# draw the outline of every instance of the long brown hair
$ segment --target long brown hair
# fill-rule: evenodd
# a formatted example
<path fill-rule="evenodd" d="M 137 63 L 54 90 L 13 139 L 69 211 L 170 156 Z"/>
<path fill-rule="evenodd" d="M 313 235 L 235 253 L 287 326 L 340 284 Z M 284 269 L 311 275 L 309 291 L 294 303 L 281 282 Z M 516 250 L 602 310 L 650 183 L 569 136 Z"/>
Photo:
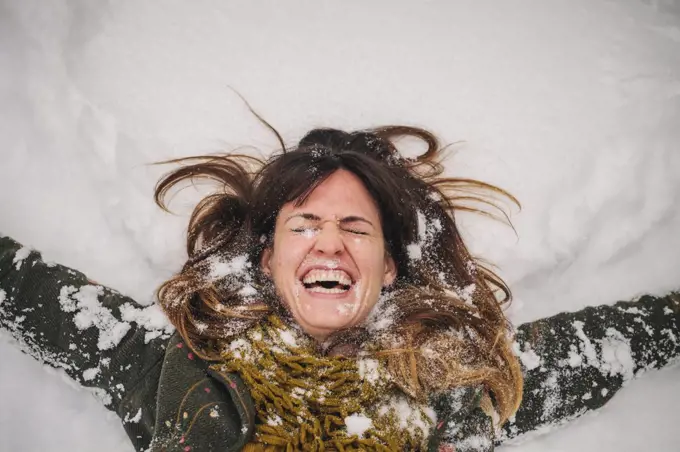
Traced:
<path fill-rule="evenodd" d="M 361 180 L 379 208 L 386 248 L 397 265 L 397 280 L 375 308 L 380 321 L 358 328 L 380 344 L 379 353 L 387 357 L 389 372 L 404 391 L 418 399 L 460 385 L 482 385 L 502 422 L 512 415 L 520 404 L 522 389 L 521 369 L 511 349 L 511 328 L 501 307 L 512 299 L 508 285 L 469 252 L 457 228 L 454 212 L 471 211 L 502 219 L 505 212 L 495 204 L 502 197 L 520 205 L 516 199 L 502 189 L 477 180 L 443 177 L 442 149 L 436 137 L 426 129 L 404 126 L 388 126 L 348 133 L 337 129 L 315 129 L 306 134 L 295 147 L 287 148 L 274 128 L 283 150 L 265 160 L 241 154 L 202 156 L 171 161 L 183 165 L 161 178 L 155 192 L 156 202 L 167 211 L 165 200 L 171 189 L 186 180 L 209 179 L 219 184 L 218 190 L 198 203 L 189 222 L 187 242 L 188 259 L 182 270 L 159 288 L 158 298 L 168 317 L 191 348 L 206 361 L 219 359 L 217 344 L 235 337 L 273 311 L 282 309 L 271 284 L 259 269 L 260 254 L 272 242 L 277 214 L 286 202 L 302 203 L 319 184 L 340 168 L 351 172 Z M 422 140 L 428 149 L 416 158 L 401 157 L 395 141 L 405 136 Z M 357 331 L 336 335 L 339 341 Z"/>

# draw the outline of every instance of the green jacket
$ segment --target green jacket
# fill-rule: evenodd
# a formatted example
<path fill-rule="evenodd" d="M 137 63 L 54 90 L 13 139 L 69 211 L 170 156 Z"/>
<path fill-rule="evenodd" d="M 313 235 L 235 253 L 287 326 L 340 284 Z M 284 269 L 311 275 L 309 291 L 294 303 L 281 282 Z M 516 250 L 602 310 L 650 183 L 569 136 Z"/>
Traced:
<path fill-rule="evenodd" d="M 192 354 L 178 335 L 148 321 L 156 307 L 145 308 L 115 291 L 92 283 L 83 274 L 59 265 L 42 262 L 39 252 L 28 250 L 9 238 L 0 236 L 0 327 L 10 332 L 26 353 L 47 364 L 64 370 L 81 385 L 92 390 L 108 408 L 118 414 L 136 450 L 177 452 L 240 451 L 254 432 L 255 412 L 249 393 L 237 375 L 219 373 L 207 369 L 207 364 Z M 431 401 L 439 420 L 430 442 L 430 450 L 435 451 L 444 445 L 453 445 L 457 452 L 493 450 L 495 444 L 524 433 L 553 424 L 559 424 L 602 406 L 628 381 L 645 370 L 665 366 L 680 355 L 680 295 L 672 293 L 662 298 L 643 296 L 639 300 L 589 308 L 573 313 L 564 313 L 520 326 L 517 331 L 516 347 L 525 375 L 524 399 L 518 413 L 498 432 L 494 432 L 491 421 L 478 406 L 479 392 L 476 388 L 460 388 Z"/>

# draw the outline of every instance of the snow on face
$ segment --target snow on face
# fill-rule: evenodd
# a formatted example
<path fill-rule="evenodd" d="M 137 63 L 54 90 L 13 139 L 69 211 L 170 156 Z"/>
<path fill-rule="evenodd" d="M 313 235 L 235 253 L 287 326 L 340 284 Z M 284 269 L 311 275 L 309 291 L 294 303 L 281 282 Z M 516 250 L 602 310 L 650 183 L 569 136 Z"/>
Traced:
<path fill-rule="evenodd" d="M 379 212 L 372 197 L 358 177 L 346 170 L 338 170 L 316 187 L 302 205 L 285 204 L 277 216 L 273 246 L 262 254 L 263 270 L 272 277 L 277 293 L 296 321 L 305 331 L 318 339 L 322 339 L 338 329 L 355 326 L 366 318 L 376 304 L 383 285 L 391 283 L 394 277 L 393 262 L 386 254 Z M 349 289 L 345 283 L 333 288 L 323 287 L 319 278 L 326 278 L 330 281 L 349 281 Z M 313 272 L 319 272 L 311 278 L 312 282 L 303 283 L 304 278 Z M 319 233 L 310 237 L 304 232 L 311 228 Z"/>

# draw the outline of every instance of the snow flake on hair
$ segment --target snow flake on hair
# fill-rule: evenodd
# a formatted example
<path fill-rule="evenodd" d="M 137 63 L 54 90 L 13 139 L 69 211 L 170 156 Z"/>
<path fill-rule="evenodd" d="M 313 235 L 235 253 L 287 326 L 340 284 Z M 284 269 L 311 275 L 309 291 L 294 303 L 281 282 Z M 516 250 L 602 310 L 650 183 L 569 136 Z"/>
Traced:
<path fill-rule="evenodd" d="M 331 149 L 328 147 L 323 145 L 317 144 L 313 144 L 315 145 L 310 146 L 309 151 L 310 155 L 315 159 L 323 157 L 331 154 Z"/>
<path fill-rule="evenodd" d="M 434 243 L 436 235 L 441 232 L 442 228 L 441 220 L 437 219 L 432 220 L 426 217 L 424 213 L 417 209 L 417 232 L 418 238 L 416 242 L 407 245 L 407 253 L 411 261 L 419 261 L 423 259 L 426 249 Z"/>
<path fill-rule="evenodd" d="M 262 298 L 260 292 L 256 289 L 254 269 L 247 253 L 225 255 L 221 253 L 211 256 L 206 259 L 207 266 L 206 273 L 205 282 L 210 284 L 217 283 L 223 288 L 238 294 L 244 304 L 251 303 Z"/>

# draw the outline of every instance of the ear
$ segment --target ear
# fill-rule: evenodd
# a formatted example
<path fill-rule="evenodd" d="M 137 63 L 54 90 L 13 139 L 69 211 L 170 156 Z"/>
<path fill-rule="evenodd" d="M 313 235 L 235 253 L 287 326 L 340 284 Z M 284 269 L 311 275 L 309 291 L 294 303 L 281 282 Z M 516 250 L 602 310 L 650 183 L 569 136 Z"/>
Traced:
<path fill-rule="evenodd" d="M 268 276 L 272 276 L 271 268 L 271 264 L 270 264 L 272 256 L 272 252 L 271 248 L 267 247 L 263 251 L 261 255 L 260 262 L 260 267 L 263 273 Z"/>
<path fill-rule="evenodd" d="M 386 255 L 385 260 L 385 271 L 383 281 L 383 286 L 386 287 L 391 285 L 394 281 L 396 279 L 397 273 L 396 265 L 394 259 L 390 255 Z"/>

